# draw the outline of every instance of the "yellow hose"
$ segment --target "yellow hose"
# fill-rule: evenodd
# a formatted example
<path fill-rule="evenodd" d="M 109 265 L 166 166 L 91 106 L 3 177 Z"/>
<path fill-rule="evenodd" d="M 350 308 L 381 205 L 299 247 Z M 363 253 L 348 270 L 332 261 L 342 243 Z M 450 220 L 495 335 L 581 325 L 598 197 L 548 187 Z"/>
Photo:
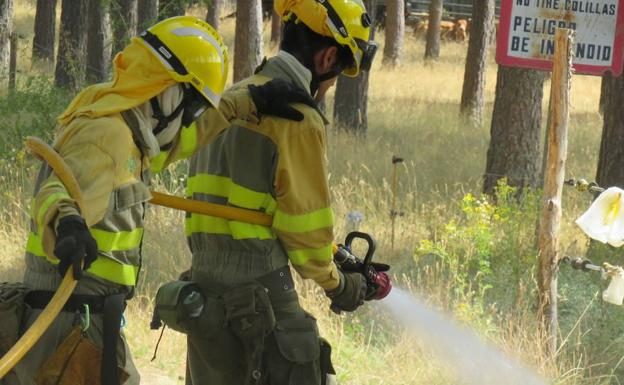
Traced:
<path fill-rule="evenodd" d="M 35 155 L 47 163 L 64 185 L 70 195 L 77 203 L 81 212 L 84 212 L 82 192 L 79 185 L 72 172 L 66 164 L 62 157 L 49 145 L 37 137 L 27 137 L 26 142 L 26 147 Z"/>
<path fill-rule="evenodd" d="M 73 278 L 73 274 L 70 268 L 65 275 L 60 285 L 51 300 L 32 325 L 22 336 L 18 341 L 0 360 L 0 380 L 18 363 L 40 338 L 58 315 L 76 287 L 77 281 Z M 28 149 L 40 158 L 49 164 L 53 171 L 65 186 L 72 198 L 77 202 L 79 207 L 82 208 L 82 194 L 79 186 L 71 171 L 57 152 L 47 144 L 38 138 L 28 137 L 26 144 Z"/>
<path fill-rule="evenodd" d="M 0 380 L 4 377 L 23 357 L 33 346 L 57 316 L 69 298 L 77 283 L 74 279 L 70 268 L 52 299 L 34 323 L 4 357 L 0 361 Z M 219 217 L 225 219 L 266 226 L 272 226 L 273 216 L 264 213 L 235 207 L 219 205 L 201 201 L 183 198 L 152 191 L 152 199 L 148 202 L 152 204 L 188 212 Z M 77 203 L 83 213 L 82 194 L 79 186 L 71 171 L 57 152 L 46 143 L 36 137 L 28 137 L 26 143 L 27 147 L 30 151 L 49 164 L 57 176 L 65 186 L 71 196 Z"/>
<path fill-rule="evenodd" d="M 256 225 L 271 226 L 273 220 L 272 216 L 261 212 L 229 206 L 225 206 L 201 201 L 183 198 L 152 191 L 152 198 L 149 203 L 178 210 L 200 214 L 214 216 L 230 220 L 238 221 Z"/>

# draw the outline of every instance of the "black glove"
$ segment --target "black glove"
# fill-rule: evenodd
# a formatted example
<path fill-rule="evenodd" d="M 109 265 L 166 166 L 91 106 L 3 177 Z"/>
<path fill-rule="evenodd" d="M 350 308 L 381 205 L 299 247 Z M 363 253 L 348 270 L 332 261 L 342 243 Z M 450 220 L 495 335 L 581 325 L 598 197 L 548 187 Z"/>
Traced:
<path fill-rule="evenodd" d="M 286 119 L 300 122 L 304 119 L 303 113 L 288 105 L 292 103 L 302 103 L 312 107 L 316 108 L 316 103 L 307 91 L 289 81 L 282 79 L 274 79 L 261 85 L 249 85 L 248 88 L 252 99 L 260 115 L 271 115 Z"/>
<path fill-rule="evenodd" d="M 77 215 L 72 215 L 60 219 L 57 229 L 57 238 L 54 250 L 54 254 L 60 261 L 58 268 L 61 276 L 64 276 L 69 267 L 73 265 L 73 271 L 74 279 L 78 280 L 82 278 L 82 271 L 88 269 L 92 263 L 97 257 L 98 248 L 95 240 L 90 233 L 88 228 L 83 218 Z M 84 260 L 84 266 L 81 265 Z"/>
<path fill-rule="evenodd" d="M 331 300 L 331 310 L 338 314 L 342 311 L 352 312 L 364 303 L 367 291 L 367 284 L 365 276 L 358 272 L 343 272 L 339 271 L 340 275 L 340 284 L 335 290 L 326 292 L 326 294 Z"/>

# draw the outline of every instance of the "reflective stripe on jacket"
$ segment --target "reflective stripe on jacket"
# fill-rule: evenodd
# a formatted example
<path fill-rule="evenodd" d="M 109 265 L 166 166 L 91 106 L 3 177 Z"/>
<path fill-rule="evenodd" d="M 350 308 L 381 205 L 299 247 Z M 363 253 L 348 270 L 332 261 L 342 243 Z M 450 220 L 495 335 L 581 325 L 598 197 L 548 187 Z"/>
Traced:
<path fill-rule="evenodd" d="M 61 182 L 46 165 L 42 166 L 37 179 L 31 213 L 31 230 L 27 243 L 26 258 L 44 258 L 54 265 L 59 262 L 53 253 L 55 242 L 55 229 L 59 219 L 69 215 L 82 215 L 98 245 L 99 256 L 87 272 L 107 281 L 122 285 L 135 286 L 141 259 L 140 250 L 143 237 L 143 222 L 145 203 L 152 197 L 148 190 L 150 161 L 142 155 L 134 140 L 131 129 L 119 114 L 92 119 L 78 116 L 68 124 L 54 143 L 54 147 L 69 166 L 82 189 L 84 212 L 79 212 L 76 202 L 69 195 Z M 190 156 L 226 128 L 228 119 L 236 111 L 253 116 L 255 109 L 244 89 L 223 100 L 221 110 L 209 109 L 202 116 L 202 121 L 177 136 L 171 146 L 164 160 L 160 160 L 159 169 L 178 159 Z M 193 132 L 192 136 L 187 135 L 189 131 Z"/>
<path fill-rule="evenodd" d="M 36 183 L 31 222 L 31 230 L 27 244 L 27 257 L 42 257 L 56 265 L 59 261 L 53 254 L 55 239 L 55 228 L 60 218 L 69 215 L 82 215 L 98 245 L 98 258 L 87 272 L 117 284 L 134 286 L 140 262 L 140 248 L 143 232 L 144 204 L 151 196 L 145 182 L 149 177 L 145 171 L 149 165 L 135 144 L 130 130 L 119 114 L 95 119 L 76 118 L 64 129 L 54 146 L 72 171 L 82 190 L 84 199 L 84 212 L 79 212 L 75 202 L 70 198 L 61 182 L 46 165 L 42 166 Z"/>
<path fill-rule="evenodd" d="M 339 277 L 332 259 L 333 221 L 327 178 L 325 154 L 325 124 L 323 116 L 310 106 L 294 104 L 304 115 L 304 121 L 296 122 L 269 116 L 263 117 L 259 124 L 242 119 L 233 120 L 231 126 L 191 160 L 187 191 L 187 196 L 194 199 L 260 211 L 274 216 L 273 227 L 248 224 L 205 215 L 187 214 L 186 233 L 193 256 L 193 274 L 203 271 L 226 282 L 236 282 L 244 277 L 253 278 L 267 273 L 269 268 L 278 268 L 290 262 L 302 277 L 313 279 L 323 288 L 329 290 L 338 286 Z M 292 71 L 307 71 L 298 63 L 299 68 L 288 64 L 279 55 L 268 60 L 259 73 L 233 86 L 226 94 L 245 88 L 249 84 L 260 84 L 277 77 L 301 84 L 301 74 Z"/>

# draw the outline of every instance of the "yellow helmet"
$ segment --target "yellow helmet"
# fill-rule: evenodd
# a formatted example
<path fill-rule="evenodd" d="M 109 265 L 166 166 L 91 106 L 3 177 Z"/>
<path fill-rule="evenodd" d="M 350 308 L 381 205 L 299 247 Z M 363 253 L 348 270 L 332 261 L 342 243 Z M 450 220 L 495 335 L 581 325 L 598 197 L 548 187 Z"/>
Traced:
<path fill-rule="evenodd" d="M 370 36 L 371 20 L 362 1 L 358 0 L 275 0 L 274 4 L 276 12 L 286 21 L 294 17 L 303 23 L 313 31 L 321 35 L 331 37 L 338 43 L 349 48 L 353 56 L 354 66 L 344 70 L 342 74 L 352 77 L 358 76 L 360 70 L 369 71 L 377 49 L 377 43 L 369 40 Z"/>
<path fill-rule="evenodd" d="M 207 23 L 194 17 L 188 16 L 180 16 L 166 19 L 156 24 L 140 34 L 136 39 L 150 50 L 160 61 L 174 80 L 183 83 L 190 83 L 215 109 L 218 105 L 228 77 L 229 59 L 227 50 L 219 34 Z"/>

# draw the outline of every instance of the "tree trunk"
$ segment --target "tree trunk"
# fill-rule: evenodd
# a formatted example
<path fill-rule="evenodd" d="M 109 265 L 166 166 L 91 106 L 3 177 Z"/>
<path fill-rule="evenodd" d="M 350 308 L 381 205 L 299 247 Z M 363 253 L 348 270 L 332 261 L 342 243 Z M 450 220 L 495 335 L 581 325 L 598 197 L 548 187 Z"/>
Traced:
<path fill-rule="evenodd" d="M 351 78 L 340 75 L 337 82 L 334 100 L 334 111 L 333 118 L 336 129 L 341 130 L 343 129 L 352 133 L 365 136 L 368 126 L 368 118 L 367 114 L 368 98 L 369 72 L 361 72 L 359 76 L 355 78 Z M 376 21 L 376 0 L 365 0 L 366 8 L 371 18 L 373 27 Z M 374 40 L 374 28 L 371 28 L 371 35 L 370 39 Z"/>
<path fill-rule="evenodd" d="M 158 0 L 138 0 L 138 25 L 137 34 L 145 30 L 154 24 L 158 21 Z"/>
<path fill-rule="evenodd" d="M 233 79 L 235 83 L 252 75 L 256 67 L 260 64 L 263 54 L 263 50 L 262 27 L 263 27 L 261 1 L 259 0 L 237 0 L 235 39 L 234 72 Z"/>
<path fill-rule="evenodd" d="M 279 45 L 281 41 L 281 37 L 282 23 L 281 18 L 274 9 L 271 13 L 271 34 L 270 41 L 272 44 Z"/>
<path fill-rule="evenodd" d="M 601 90 L 599 102 L 599 113 L 604 116 L 605 109 L 604 108 L 606 100 L 605 99 L 607 96 L 607 89 L 609 81 L 609 79 L 606 74 L 602 76 L 601 83 Z"/>
<path fill-rule="evenodd" d="M 54 60 L 54 52 L 56 32 L 55 26 L 56 24 L 56 8 L 57 0 L 37 0 L 34 31 L 32 58 L 35 60 L 39 60 L 51 62 Z"/>
<path fill-rule="evenodd" d="M 113 0 L 110 5 L 111 9 L 111 16 L 113 32 L 113 45 L 112 54 L 115 55 L 123 49 L 137 33 L 137 23 L 138 19 L 137 10 L 137 0 Z"/>
<path fill-rule="evenodd" d="M 101 0 L 89 0 L 89 16 L 87 44 L 87 68 L 86 70 L 87 82 L 92 83 L 98 83 L 106 81 L 108 79 L 112 46 L 109 8 L 110 4 Z"/>
<path fill-rule="evenodd" d="M 62 6 L 59 39 L 59 46 L 55 74 L 55 85 L 61 87 L 76 91 L 82 86 L 85 76 L 88 11 L 88 0 L 62 0 Z"/>
<path fill-rule="evenodd" d="M 206 18 L 206 22 L 212 26 L 216 30 L 218 30 L 220 25 L 220 20 L 221 14 L 223 10 L 224 4 L 224 0 L 211 0 L 207 10 Z"/>
<path fill-rule="evenodd" d="M 13 0 L 0 0 L 0 77 L 3 79 L 8 78 L 10 58 L 10 44 L 11 34 L 13 27 Z M 3 82 L 6 88 L 7 83 Z"/>
<path fill-rule="evenodd" d="M 158 19 L 163 20 L 170 17 L 186 15 L 185 14 L 187 4 L 187 0 L 159 0 L 159 10 Z"/>
<path fill-rule="evenodd" d="M 481 126 L 483 122 L 484 92 L 486 80 L 486 76 L 488 53 L 488 43 L 493 24 L 495 4 L 494 0 L 475 0 L 473 4 L 472 15 L 472 24 L 465 68 L 460 110 L 467 120 L 476 126 Z"/>
<path fill-rule="evenodd" d="M 603 129 L 597 170 L 596 181 L 599 185 L 606 188 L 614 186 L 624 188 L 624 141 L 624 104 L 624 76 L 614 77 L 610 74 L 605 74 L 603 78 L 603 98 L 604 102 L 603 111 Z"/>
<path fill-rule="evenodd" d="M 385 42 L 383 64 L 393 67 L 400 63 L 403 40 L 405 29 L 405 21 L 404 0 L 387 0 L 386 3 L 385 36 Z"/>
<path fill-rule="evenodd" d="M 425 60 L 438 60 L 440 53 L 440 29 L 443 0 L 431 0 L 429 10 L 428 26 L 427 31 L 425 55 Z"/>
<path fill-rule="evenodd" d="M 540 138 L 542 107 L 544 73 L 540 71 L 499 66 L 498 69 L 495 100 L 491 126 L 491 137 L 487 157 L 483 191 L 488 194 L 494 194 L 497 183 L 500 178 L 506 177 L 509 185 L 522 188 L 539 186 L 540 166 Z"/>

